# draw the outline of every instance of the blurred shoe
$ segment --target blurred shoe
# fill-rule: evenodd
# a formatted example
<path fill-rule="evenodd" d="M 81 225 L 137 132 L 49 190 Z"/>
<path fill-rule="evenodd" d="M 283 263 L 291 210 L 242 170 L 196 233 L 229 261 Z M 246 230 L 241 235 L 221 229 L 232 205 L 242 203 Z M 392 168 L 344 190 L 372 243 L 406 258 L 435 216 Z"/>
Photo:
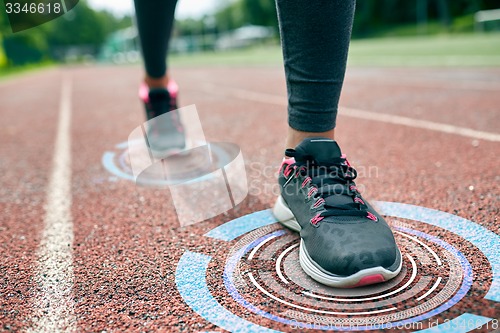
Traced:
<path fill-rule="evenodd" d="M 306 273 L 316 281 L 332 287 L 347 288 L 383 282 L 393 278 L 400 272 L 402 263 L 401 254 L 397 246 L 392 232 L 386 222 L 359 193 L 354 182 L 357 175 L 356 170 L 350 166 L 335 140 L 323 138 L 307 138 L 294 149 L 288 149 L 285 155 L 291 158 L 284 160 L 280 169 L 279 180 L 281 194 L 274 207 L 273 212 L 276 218 L 285 226 L 300 233 L 301 238 L 299 256 L 301 266 Z"/>
<path fill-rule="evenodd" d="M 175 82 L 171 80 L 166 88 L 157 88 L 151 89 L 144 83 L 140 84 L 139 95 L 145 106 L 147 121 L 147 136 L 149 145 L 152 152 L 155 157 L 160 158 L 179 153 L 185 149 L 186 143 L 184 127 L 181 122 L 178 110 L 177 103 L 178 86 Z"/>

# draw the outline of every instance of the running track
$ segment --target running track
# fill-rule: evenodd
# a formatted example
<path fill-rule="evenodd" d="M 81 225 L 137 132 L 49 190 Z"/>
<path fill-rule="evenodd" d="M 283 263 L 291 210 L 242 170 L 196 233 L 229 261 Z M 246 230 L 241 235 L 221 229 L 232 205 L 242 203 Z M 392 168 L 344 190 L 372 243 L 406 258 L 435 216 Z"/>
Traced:
<path fill-rule="evenodd" d="M 127 139 L 129 133 L 144 120 L 135 90 L 141 74 L 139 67 L 77 67 L 46 70 L 0 82 L 0 170 L 1 174 L 0 199 L 0 331 L 86 331 L 90 332 L 153 331 L 175 332 L 222 331 L 193 312 L 183 301 L 175 286 L 174 271 L 181 254 L 187 249 L 208 252 L 217 245 L 200 236 L 216 226 L 240 216 L 270 207 L 273 202 L 274 167 L 278 165 L 282 152 L 286 123 L 284 74 L 279 67 L 178 69 L 173 73 L 181 88 L 181 105 L 196 104 L 208 140 L 232 142 L 240 146 L 246 163 L 250 194 L 242 204 L 227 213 L 195 226 L 179 228 L 173 205 L 164 191 L 136 186 L 131 182 L 114 178 L 101 164 L 102 154 Z M 337 138 L 353 164 L 365 172 L 358 182 L 366 188 L 365 195 L 376 200 L 402 202 L 440 210 L 471 220 L 500 235 L 499 227 L 500 75 L 500 69 L 403 69 L 355 68 L 348 71 L 338 122 Z M 490 304 L 480 312 L 494 318 L 500 318 L 500 308 Z M 463 302 L 460 310 L 478 311 L 473 304 Z M 470 244 L 457 244 L 463 252 L 472 251 Z M 484 277 L 475 276 L 476 280 L 492 278 L 486 272 Z"/>

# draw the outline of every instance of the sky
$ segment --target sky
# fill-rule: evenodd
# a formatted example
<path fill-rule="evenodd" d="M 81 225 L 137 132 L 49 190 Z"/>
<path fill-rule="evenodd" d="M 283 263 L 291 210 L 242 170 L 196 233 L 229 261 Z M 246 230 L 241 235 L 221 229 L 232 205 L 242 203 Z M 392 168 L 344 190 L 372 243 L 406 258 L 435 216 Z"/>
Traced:
<path fill-rule="evenodd" d="M 217 5 L 225 1 L 217 0 L 179 0 L 176 11 L 176 18 L 182 19 L 190 17 L 195 18 L 200 18 L 205 14 L 213 12 Z M 133 12 L 133 0 L 89 0 L 88 2 L 93 8 L 100 9 L 107 9 L 116 14 L 122 15 L 123 14 L 129 14 Z"/>

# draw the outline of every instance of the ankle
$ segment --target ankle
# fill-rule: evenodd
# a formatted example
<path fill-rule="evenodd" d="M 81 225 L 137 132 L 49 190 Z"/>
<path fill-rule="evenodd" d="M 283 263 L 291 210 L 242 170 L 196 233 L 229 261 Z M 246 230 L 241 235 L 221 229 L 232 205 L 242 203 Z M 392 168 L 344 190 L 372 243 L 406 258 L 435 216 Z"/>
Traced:
<path fill-rule="evenodd" d="M 305 139 L 313 137 L 321 137 L 328 138 L 334 140 L 334 129 L 324 132 L 305 132 L 299 131 L 289 127 L 288 130 L 286 144 L 286 149 L 293 149 Z"/>
<path fill-rule="evenodd" d="M 169 80 L 167 75 L 157 78 L 150 77 L 149 75 L 146 75 L 144 79 L 144 81 L 149 88 L 165 88 L 168 86 L 168 82 Z"/>

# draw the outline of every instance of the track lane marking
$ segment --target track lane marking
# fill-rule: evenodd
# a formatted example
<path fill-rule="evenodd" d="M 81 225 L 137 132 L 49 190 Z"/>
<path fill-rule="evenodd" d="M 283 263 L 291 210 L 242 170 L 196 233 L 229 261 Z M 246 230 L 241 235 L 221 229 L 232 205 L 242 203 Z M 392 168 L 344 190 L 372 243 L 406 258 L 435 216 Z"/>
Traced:
<path fill-rule="evenodd" d="M 495 142 L 500 142 L 500 134 L 476 130 L 458 126 L 396 115 L 363 110 L 345 107 L 341 107 L 339 114 L 341 116 L 349 117 L 393 124 L 439 132 L 477 139 Z M 229 93 L 219 93 L 222 95 L 257 102 L 282 106 L 287 106 L 287 100 L 282 96 L 228 87 L 222 87 Z M 212 84 L 205 84 L 201 85 L 202 91 L 208 91 L 212 94 L 216 93 L 220 87 Z"/>
<path fill-rule="evenodd" d="M 71 112 L 71 82 L 69 78 L 64 78 L 62 82 L 56 141 L 55 141 L 52 172 L 47 190 L 44 221 L 44 228 L 41 241 L 37 250 L 38 266 L 35 271 L 35 278 L 38 288 L 34 304 L 34 311 L 32 319 L 32 326 L 27 332 L 70 332 L 75 331 L 76 319 L 74 313 L 74 302 L 71 297 L 73 285 L 73 257 L 72 253 L 73 237 L 73 225 L 71 213 L 72 200 L 71 195 L 71 147 L 70 134 Z"/>
<path fill-rule="evenodd" d="M 346 113 L 338 113 L 342 116 L 352 117 L 367 120 L 382 122 L 410 127 L 457 135 L 470 138 L 496 142 L 500 142 L 500 134 L 476 130 L 471 129 L 448 124 L 412 118 L 408 117 L 389 114 L 375 112 L 343 107 L 340 109 L 346 111 Z"/>

